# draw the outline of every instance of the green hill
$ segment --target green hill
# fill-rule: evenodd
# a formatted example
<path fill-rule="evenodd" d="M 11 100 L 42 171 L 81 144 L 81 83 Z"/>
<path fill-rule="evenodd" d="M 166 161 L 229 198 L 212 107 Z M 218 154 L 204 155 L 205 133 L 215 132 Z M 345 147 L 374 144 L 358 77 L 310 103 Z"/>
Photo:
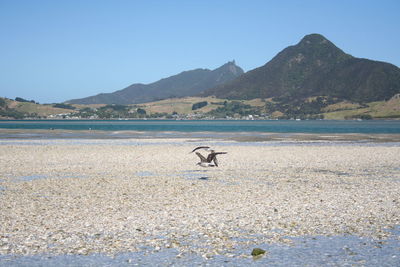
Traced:
<path fill-rule="evenodd" d="M 52 115 L 73 113 L 76 112 L 74 107 L 66 105 L 58 104 L 39 104 L 34 102 L 26 101 L 18 101 L 5 98 L 0 98 L 0 119 L 13 119 L 36 118 L 47 118 Z M 21 99 L 20 97 L 15 99 Z"/>
<path fill-rule="evenodd" d="M 322 96 L 358 102 L 367 102 L 387 100 L 396 94 L 400 92 L 400 69 L 392 64 L 353 57 L 345 53 L 324 37 L 318 34 L 306 35 L 297 45 L 287 47 L 276 55 L 273 59 L 263 66 L 250 71 L 229 82 L 207 90 L 200 95 L 207 96 L 213 95 L 219 98 L 238 99 L 269 98 L 274 97 L 278 102 L 286 103 L 317 96 Z"/>

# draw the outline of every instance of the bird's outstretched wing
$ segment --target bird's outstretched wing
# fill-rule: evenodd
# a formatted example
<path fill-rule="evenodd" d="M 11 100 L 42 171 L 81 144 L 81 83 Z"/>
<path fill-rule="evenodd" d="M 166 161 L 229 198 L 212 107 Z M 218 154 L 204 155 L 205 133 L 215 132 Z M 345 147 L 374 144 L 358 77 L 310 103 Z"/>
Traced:
<path fill-rule="evenodd" d="M 202 149 L 206 149 L 206 150 L 210 148 L 209 146 L 200 146 L 198 147 L 197 147 L 190 152 L 191 153 L 195 152 L 197 150 Z"/>
<path fill-rule="evenodd" d="M 216 165 L 217 167 L 217 163 L 215 161 L 216 159 L 216 155 L 221 154 L 227 154 L 227 152 L 213 152 L 209 154 L 207 158 L 207 162 L 211 163 L 209 162 L 213 161 L 214 161 L 214 162 Z"/>
<path fill-rule="evenodd" d="M 207 160 L 203 155 L 198 152 L 194 153 L 200 158 L 201 162 L 207 162 Z"/>

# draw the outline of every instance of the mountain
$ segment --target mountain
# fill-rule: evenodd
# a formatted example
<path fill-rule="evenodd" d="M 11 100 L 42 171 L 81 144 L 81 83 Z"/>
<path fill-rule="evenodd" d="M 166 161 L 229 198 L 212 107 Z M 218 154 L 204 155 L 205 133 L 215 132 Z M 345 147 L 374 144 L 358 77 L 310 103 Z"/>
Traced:
<path fill-rule="evenodd" d="M 206 96 L 213 95 L 220 98 L 237 99 L 269 98 L 274 97 L 288 100 L 299 99 L 314 96 L 329 96 L 359 102 L 367 102 L 390 99 L 394 95 L 400 92 L 400 69 L 392 64 L 354 57 L 344 52 L 320 34 L 311 34 L 306 36 L 296 45 L 287 47 L 279 53 L 270 61 L 263 66 L 252 70 L 227 83 L 208 89 L 199 95 Z"/>
<path fill-rule="evenodd" d="M 229 81 L 243 74 L 243 70 L 232 61 L 227 63 L 220 67 L 214 70 L 202 69 L 197 69 L 189 71 L 185 71 L 181 73 L 158 81 L 150 84 L 133 84 L 124 89 L 111 93 L 104 93 L 84 98 L 66 101 L 67 103 L 76 104 L 124 104 L 122 105 L 148 102 L 175 97 L 183 97 L 196 95 L 207 89 L 214 87 Z"/>

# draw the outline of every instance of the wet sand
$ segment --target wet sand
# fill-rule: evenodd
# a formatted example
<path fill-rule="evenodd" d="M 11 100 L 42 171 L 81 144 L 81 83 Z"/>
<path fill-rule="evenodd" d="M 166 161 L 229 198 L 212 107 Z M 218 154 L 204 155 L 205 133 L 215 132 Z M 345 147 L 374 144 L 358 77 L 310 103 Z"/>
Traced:
<path fill-rule="evenodd" d="M 400 224 L 400 169 L 399 165 L 400 145 L 357 143 L 351 145 L 327 142 L 316 145 L 294 142 L 285 145 L 227 141 L 181 139 L 155 139 L 97 140 L 85 141 L 67 140 L 1 140 L 0 149 L 0 232 L 0 255 L 72 254 L 87 255 L 95 253 L 110 255 L 129 252 L 155 253 L 173 248 L 179 258 L 194 253 L 206 260 L 221 255 L 234 258 L 249 257 L 242 248 L 251 248 L 265 244 L 292 244 L 291 237 L 348 235 L 366 237 L 382 241 L 391 236 L 389 231 Z M 188 152 L 201 143 L 229 153 L 219 156 L 219 168 L 204 168 L 197 166 L 198 157 Z"/>

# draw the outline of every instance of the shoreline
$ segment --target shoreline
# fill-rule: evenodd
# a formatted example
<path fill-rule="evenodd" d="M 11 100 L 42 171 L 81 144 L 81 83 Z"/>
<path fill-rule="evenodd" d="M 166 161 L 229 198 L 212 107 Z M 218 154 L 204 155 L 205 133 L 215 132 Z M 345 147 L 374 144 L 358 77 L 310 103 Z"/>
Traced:
<path fill-rule="evenodd" d="M 352 133 L 289 133 L 257 132 L 184 132 L 162 131 L 111 131 L 89 130 L 58 130 L 16 129 L 0 129 L 0 140 L 22 139 L 24 140 L 47 139 L 194 139 L 198 139 L 245 142 L 258 142 L 281 141 L 318 141 L 341 142 L 362 142 L 383 143 L 387 142 L 391 143 L 400 142 L 400 134 L 374 134 Z"/>

